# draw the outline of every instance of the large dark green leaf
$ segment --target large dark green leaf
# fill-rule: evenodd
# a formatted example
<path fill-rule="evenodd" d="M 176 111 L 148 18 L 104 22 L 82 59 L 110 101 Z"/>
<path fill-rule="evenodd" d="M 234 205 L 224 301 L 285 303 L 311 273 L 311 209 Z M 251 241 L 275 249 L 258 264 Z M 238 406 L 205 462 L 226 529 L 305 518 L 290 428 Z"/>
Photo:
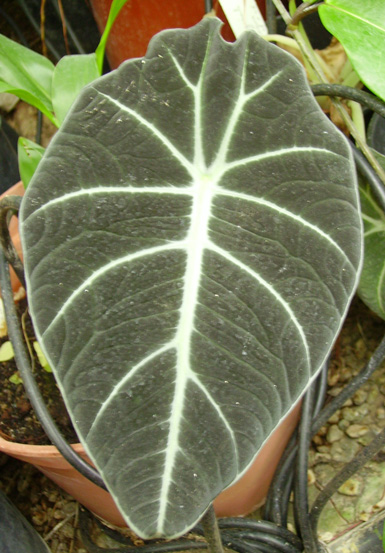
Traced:
<path fill-rule="evenodd" d="M 245 471 L 266 439 L 315 377 L 330 350 L 356 285 L 361 255 L 361 228 L 353 163 L 346 141 L 319 109 L 307 85 L 304 73 L 295 59 L 248 31 L 234 45 L 221 40 L 218 19 L 207 19 L 191 29 L 166 31 L 152 40 L 146 58 L 133 60 L 85 89 L 50 146 L 29 187 L 22 208 L 21 223 L 30 306 L 42 348 L 55 373 L 78 433 L 129 524 L 142 536 L 177 536 L 193 526 L 214 498 Z"/>

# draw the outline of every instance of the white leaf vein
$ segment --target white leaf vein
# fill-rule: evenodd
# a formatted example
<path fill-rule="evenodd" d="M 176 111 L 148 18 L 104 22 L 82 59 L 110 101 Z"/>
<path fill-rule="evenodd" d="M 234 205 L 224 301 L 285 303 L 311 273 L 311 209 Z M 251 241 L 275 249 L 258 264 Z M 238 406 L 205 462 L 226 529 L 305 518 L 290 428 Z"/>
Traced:
<path fill-rule="evenodd" d="M 220 256 L 228 261 L 233 265 L 238 267 L 251 276 L 256 281 L 264 287 L 277 301 L 284 309 L 286 311 L 295 327 L 302 343 L 308 368 L 309 374 L 311 373 L 311 361 L 309 345 L 303 328 L 299 322 L 295 314 L 290 306 L 274 288 L 273 286 L 264 279 L 256 272 L 251 268 L 215 244 L 211 240 L 209 243 L 208 248 L 216 253 Z"/>
<path fill-rule="evenodd" d="M 171 242 L 167 244 L 135 252 L 118 258 L 102 266 L 96 270 L 77 287 L 63 303 L 60 309 L 42 334 L 43 338 L 51 331 L 58 320 L 64 315 L 67 310 L 79 295 L 90 287 L 98 279 L 106 275 L 110 271 L 125 263 L 131 262 L 141 258 L 169 251 L 185 249 L 185 241 L 180 241 L 178 242 Z"/>
<path fill-rule="evenodd" d="M 164 145 L 172 155 L 187 171 L 193 178 L 197 175 L 197 171 L 193 163 L 187 159 L 175 145 L 154 125 L 132 108 L 130 108 L 118 100 L 96 89 L 94 90 L 101 96 L 124 112 L 127 113 L 136 120 Z"/>

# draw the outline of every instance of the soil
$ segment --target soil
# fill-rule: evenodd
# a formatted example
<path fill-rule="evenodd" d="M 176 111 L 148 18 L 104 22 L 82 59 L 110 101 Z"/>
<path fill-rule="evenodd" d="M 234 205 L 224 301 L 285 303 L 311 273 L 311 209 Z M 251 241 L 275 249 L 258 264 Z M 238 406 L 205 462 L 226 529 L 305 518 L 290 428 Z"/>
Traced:
<path fill-rule="evenodd" d="M 16 384 L 12 382 L 12 377 L 16 376 L 20 377 L 15 360 L 12 359 L 1 364 L 0 381 L 0 436 L 7 440 L 21 443 L 39 445 L 47 445 L 51 443 L 42 428 L 33 410 L 21 380 Z M 23 321 L 24 334 L 30 346 L 31 359 L 35 380 L 43 397 L 46 406 L 64 437 L 71 443 L 79 442 L 69 419 L 62 397 L 52 374 L 43 369 L 31 345 L 36 340 L 31 321 L 29 317 L 26 299 L 17 304 L 19 315 Z M 0 345 L 9 338 L 5 337 L 0 340 Z"/>

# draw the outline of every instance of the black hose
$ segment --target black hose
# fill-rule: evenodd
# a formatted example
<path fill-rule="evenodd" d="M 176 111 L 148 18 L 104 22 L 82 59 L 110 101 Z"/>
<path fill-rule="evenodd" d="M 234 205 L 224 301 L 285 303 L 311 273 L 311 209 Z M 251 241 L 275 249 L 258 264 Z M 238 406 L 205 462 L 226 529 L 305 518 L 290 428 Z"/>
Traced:
<path fill-rule="evenodd" d="M 288 512 L 289 500 L 292 489 L 294 477 L 294 465 L 297 453 L 297 443 L 298 437 L 296 432 L 291 438 L 281 458 L 269 489 L 264 508 L 264 519 L 286 527 Z M 321 370 L 320 374 L 313 385 L 314 389 L 314 401 L 312 417 L 313 419 L 317 417 L 323 405 L 327 386 L 328 362 L 326 362 Z M 306 480 L 307 478 L 307 470 L 306 472 Z"/>
<path fill-rule="evenodd" d="M 307 513 L 309 512 L 307 485 L 308 455 L 312 436 L 311 431 L 311 426 L 313 415 L 315 386 L 311 386 L 304 396 L 301 415 L 298 438 L 298 448 L 296 460 L 294 483 L 294 510 L 296 529 L 302 540 L 306 553 L 317 553 L 318 549 L 318 542 L 317 537 L 313 532 Z"/>
<path fill-rule="evenodd" d="M 311 90 L 315 96 L 325 96 L 345 98 L 356 102 L 372 110 L 382 117 L 385 117 L 385 103 L 374 95 L 356 88 L 337 84 L 316 84 L 311 86 Z"/>

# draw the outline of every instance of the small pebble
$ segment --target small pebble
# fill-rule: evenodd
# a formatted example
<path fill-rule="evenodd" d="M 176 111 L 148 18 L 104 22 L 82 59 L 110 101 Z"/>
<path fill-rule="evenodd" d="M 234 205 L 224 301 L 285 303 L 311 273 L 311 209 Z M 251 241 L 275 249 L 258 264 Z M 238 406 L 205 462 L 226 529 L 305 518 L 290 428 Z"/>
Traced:
<path fill-rule="evenodd" d="M 32 516 L 32 522 L 38 526 L 42 526 L 47 520 L 47 513 L 42 511 L 39 511 Z"/>
<path fill-rule="evenodd" d="M 352 370 L 346 367 L 341 371 L 339 380 L 342 382 L 346 382 L 351 379 L 352 375 L 353 375 Z"/>
<path fill-rule="evenodd" d="M 341 412 L 342 411 L 338 410 L 329 418 L 329 424 L 337 424 L 339 421 L 341 416 Z"/>
<path fill-rule="evenodd" d="M 385 498 L 382 498 L 381 500 L 372 507 L 374 512 L 382 511 L 385 507 Z"/>
<path fill-rule="evenodd" d="M 351 438 L 359 438 L 365 435 L 369 431 L 369 427 L 365 425 L 362 425 L 352 424 L 345 431 L 347 435 Z"/>
<path fill-rule="evenodd" d="M 366 400 L 368 404 L 372 404 L 378 397 L 379 393 L 379 390 L 377 386 L 372 386 L 369 392 L 368 393 L 367 400 Z"/>
<path fill-rule="evenodd" d="M 346 407 L 342 409 L 342 415 L 344 420 L 351 422 L 355 421 L 357 418 L 357 414 L 355 410 L 349 407 Z"/>
<path fill-rule="evenodd" d="M 63 511 L 66 515 L 70 515 L 75 514 L 77 505 L 75 501 L 70 501 L 63 506 Z"/>
<path fill-rule="evenodd" d="M 326 463 L 330 461 L 331 461 L 332 457 L 330 453 L 321 453 L 317 452 L 315 455 L 315 464 L 320 463 Z"/>
<path fill-rule="evenodd" d="M 316 478 L 313 470 L 309 469 L 307 473 L 307 481 L 309 486 L 314 484 L 316 480 Z"/>
<path fill-rule="evenodd" d="M 369 413 L 369 407 L 368 403 L 365 403 L 361 405 L 356 407 L 356 410 L 359 415 L 363 417 Z"/>
<path fill-rule="evenodd" d="M 362 404 L 362 405 L 354 407 L 344 407 L 342 410 L 342 414 L 343 418 L 351 422 L 360 422 L 364 416 L 368 413 L 369 410 L 366 404 Z"/>
<path fill-rule="evenodd" d="M 338 372 L 330 372 L 328 376 L 328 381 L 327 379 L 328 385 L 328 386 L 332 388 L 332 391 L 339 380 L 339 376 Z M 327 392 L 330 393 L 330 392 L 331 391 Z"/>
<path fill-rule="evenodd" d="M 71 524 L 65 524 L 62 529 L 62 533 L 65 537 L 74 539 L 74 536 L 75 530 Z"/>
<path fill-rule="evenodd" d="M 344 435 L 342 430 L 336 424 L 332 424 L 328 429 L 326 438 L 328 442 L 329 443 L 333 443 L 341 439 Z"/>
<path fill-rule="evenodd" d="M 326 445 L 321 445 L 317 447 L 317 451 L 321 453 L 329 453 L 330 451 L 330 446 Z"/>
<path fill-rule="evenodd" d="M 343 431 L 344 431 L 350 426 L 350 422 L 349 421 L 345 419 L 341 419 L 338 423 L 338 427 Z"/>
<path fill-rule="evenodd" d="M 353 405 L 353 402 L 351 398 L 349 398 L 344 402 L 343 407 L 349 407 Z"/>
<path fill-rule="evenodd" d="M 345 495 L 352 496 L 356 496 L 360 493 L 362 486 L 360 481 L 356 479 L 350 478 L 344 482 L 338 490 L 339 493 Z"/>
<path fill-rule="evenodd" d="M 381 407 L 379 407 L 376 411 L 376 417 L 379 419 L 385 419 L 385 408 Z"/>
<path fill-rule="evenodd" d="M 371 441 L 372 441 L 376 434 L 372 429 L 371 430 L 357 440 L 360 445 L 365 446 L 369 445 Z"/>
<path fill-rule="evenodd" d="M 361 405 L 366 401 L 368 394 L 365 390 L 360 389 L 358 390 L 357 390 L 353 396 L 353 403 L 356 405 Z"/>
<path fill-rule="evenodd" d="M 334 397 L 338 396 L 340 392 L 341 392 L 343 388 L 341 387 L 334 387 L 329 390 L 328 391 L 328 395 Z"/>
<path fill-rule="evenodd" d="M 359 338 L 356 342 L 354 346 L 355 348 L 355 352 L 357 357 L 362 359 L 365 355 L 367 350 L 367 347 L 363 338 Z"/>
<path fill-rule="evenodd" d="M 360 448 L 359 444 L 355 441 L 351 439 L 346 436 L 345 435 L 342 439 L 332 444 L 330 450 L 332 459 L 336 461 L 343 462 L 345 463 L 351 461 L 356 454 Z"/>
<path fill-rule="evenodd" d="M 55 490 L 56 491 L 49 491 L 47 495 L 48 500 L 53 503 L 55 503 L 57 502 L 59 497 L 59 493 Z"/>

